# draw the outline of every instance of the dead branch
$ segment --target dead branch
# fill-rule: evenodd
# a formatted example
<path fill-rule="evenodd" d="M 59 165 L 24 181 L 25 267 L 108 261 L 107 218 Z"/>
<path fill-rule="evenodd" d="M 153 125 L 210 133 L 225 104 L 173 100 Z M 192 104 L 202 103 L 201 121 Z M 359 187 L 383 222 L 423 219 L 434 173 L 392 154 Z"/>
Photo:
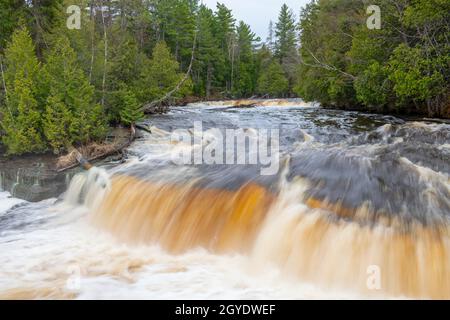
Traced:
<path fill-rule="evenodd" d="M 3 67 L 3 63 L 1 55 L 0 58 L 0 66 L 2 78 L 2 81 L 5 94 L 5 100 L 8 101 L 8 97 L 6 84 L 5 79 Z"/>
<path fill-rule="evenodd" d="M 85 146 L 78 149 L 73 147 L 71 151 L 66 155 L 59 158 L 57 165 L 57 172 L 59 173 L 78 167 L 80 164 L 86 171 L 92 167 L 91 163 L 95 161 L 103 159 L 114 154 L 121 153 L 123 149 L 127 148 L 134 140 L 136 135 L 136 130 L 133 125 L 130 129 L 130 134 L 129 139 L 125 142 L 119 145 L 109 144 L 103 145 L 93 144 L 89 146 Z"/>
<path fill-rule="evenodd" d="M 320 61 L 309 49 L 306 49 L 316 62 L 317 64 L 314 65 L 304 62 L 302 58 L 301 63 L 307 66 L 312 67 L 321 68 L 325 69 L 329 71 L 335 71 L 340 73 L 344 75 L 352 80 L 356 80 L 356 77 L 333 66 Z"/>

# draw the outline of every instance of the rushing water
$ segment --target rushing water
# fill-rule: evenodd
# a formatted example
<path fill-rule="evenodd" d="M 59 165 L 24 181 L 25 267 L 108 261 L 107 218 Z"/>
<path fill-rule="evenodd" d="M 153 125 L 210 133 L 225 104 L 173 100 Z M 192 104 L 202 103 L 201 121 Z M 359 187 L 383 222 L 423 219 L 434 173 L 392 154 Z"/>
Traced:
<path fill-rule="evenodd" d="M 393 117 L 321 109 L 307 104 L 262 106 L 250 108 L 235 108 L 222 104 L 199 104 L 172 109 L 170 114 L 152 117 L 148 122 L 152 133 L 146 133 L 127 150 L 128 161 L 107 170 L 96 168 L 74 177 L 63 200 L 50 199 L 35 204 L 8 197 L 6 192 L 0 192 L 0 298 L 164 298 L 181 299 L 204 298 L 450 298 L 450 125 L 406 122 Z M 171 141 L 171 132 L 178 129 L 191 129 L 196 121 L 202 121 L 203 130 L 213 129 L 201 143 L 208 144 L 218 139 L 228 129 L 242 129 L 250 135 L 260 129 L 279 129 L 280 169 L 276 175 L 261 176 L 259 165 L 175 165 L 172 156 L 183 150 L 201 148 L 199 144 L 191 146 Z M 371 286 L 374 274 L 380 285 Z"/>

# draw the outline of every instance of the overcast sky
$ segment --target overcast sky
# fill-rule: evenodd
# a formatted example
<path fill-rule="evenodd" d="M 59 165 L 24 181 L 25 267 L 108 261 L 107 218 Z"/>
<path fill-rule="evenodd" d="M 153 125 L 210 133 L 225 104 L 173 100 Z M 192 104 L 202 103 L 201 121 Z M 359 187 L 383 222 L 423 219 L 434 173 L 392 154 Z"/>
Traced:
<path fill-rule="evenodd" d="M 259 36 L 260 36 L 262 41 L 266 40 L 268 32 L 268 27 L 270 20 L 276 22 L 277 20 L 280 9 L 283 3 L 286 3 L 294 12 L 297 20 L 301 9 L 301 8 L 311 0 L 218 0 L 203 0 L 203 3 L 215 11 L 216 3 L 219 2 L 224 4 L 233 11 L 233 14 L 237 21 L 242 20 L 251 26 L 252 30 Z"/>

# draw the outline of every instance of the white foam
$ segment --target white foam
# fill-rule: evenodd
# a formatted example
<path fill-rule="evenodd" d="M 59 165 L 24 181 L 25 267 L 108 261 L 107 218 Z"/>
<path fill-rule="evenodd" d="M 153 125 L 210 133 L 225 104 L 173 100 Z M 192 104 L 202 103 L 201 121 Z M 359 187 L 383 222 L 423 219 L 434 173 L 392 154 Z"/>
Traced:
<path fill-rule="evenodd" d="M 249 257 L 238 255 L 215 255 L 200 249 L 181 255 L 169 255 L 156 246 L 129 246 L 119 243 L 109 236 L 88 225 L 88 216 L 83 216 L 66 224 L 54 224 L 32 232 L 0 238 L 0 260 L 2 264 L 0 271 L 0 297 L 14 296 L 14 292 L 32 292 L 32 298 L 65 298 L 64 294 L 80 299 L 280 299 L 352 299 L 360 297 L 353 293 L 325 290 L 309 284 L 284 278 L 280 270 L 269 266 L 256 268 Z M 71 216 L 82 208 L 68 210 L 65 206 L 55 206 L 51 210 L 59 210 L 58 216 Z"/>
<path fill-rule="evenodd" d="M 1 214 L 7 211 L 16 205 L 22 203 L 27 202 L 25 201 L 17 198 L 13 198 L 9 192 L 4 191 L 0 191 L 0 214 Z"/>

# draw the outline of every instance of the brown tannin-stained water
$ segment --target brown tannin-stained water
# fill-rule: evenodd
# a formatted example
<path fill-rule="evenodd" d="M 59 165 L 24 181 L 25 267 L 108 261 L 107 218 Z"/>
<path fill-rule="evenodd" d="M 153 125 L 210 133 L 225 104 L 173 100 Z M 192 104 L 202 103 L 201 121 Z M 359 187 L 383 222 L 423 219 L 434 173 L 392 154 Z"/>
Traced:
<path fill-rule="evenodd" d="M 74 177 L 62 201 L 53 199 L 31 204 L 0 193 L 0 298 L 120 298 L 197 299 L 231 298 L 238 299 L 321 298 L 450 298 L 450 125 L 406 122 L 393 117 L 321 109 L 301 102 L 270 106 L 266 101 L 262 107 L 236 108 L 223 103 L 198 104 L 174 108 L 169 114 L 153 117 L 147 121 L 152 133 L 146 133 L 127 150 L 129 160 L 110 169 L 95 168 Z M 262 164 L 174 164 L 173 155 L 194 152 L 222 141 L 227 129 L 242 130 L 248 137 L 248 147 L 261 129 L 279 130 L 279 169 L 274 174 L 262 175 Z M 172 131 L 189 129 L 193 144 L 173 140 Z M 204 139 L 196 139 L 194 125 L 201 120 Z"/>

